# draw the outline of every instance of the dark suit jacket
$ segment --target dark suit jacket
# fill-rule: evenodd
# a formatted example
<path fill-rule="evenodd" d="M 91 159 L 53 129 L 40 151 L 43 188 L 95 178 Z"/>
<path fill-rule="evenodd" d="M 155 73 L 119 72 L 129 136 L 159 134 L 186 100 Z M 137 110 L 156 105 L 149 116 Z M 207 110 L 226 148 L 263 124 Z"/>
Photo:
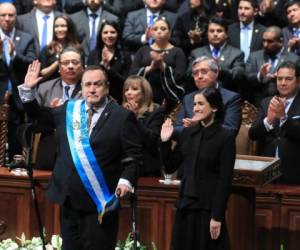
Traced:
<path fill-rule="evenodd" d="M 21 105 L 17 89 L 17 85 L 21 84 L 24 80 L 25 74 L 26 74 L 28 65 L 34 61 L 37 57 L 35 51 L 34 40 L 32 36 L 20 30 L 16 29 L 14 34 L 13 41 L 15 45 L 15 56 L 11 59 L 11 63 L 8 67 L 4 61 L 4 58 L 0 58 L 3 64 L 3 69 L 1 70 L 0 77 L 1 84 L 0 91 L 0 97 L 1 103 L 3 99 L 4 94 L 7 89 L 7 82 L 9 78 L 12 82 L 13 92 L 13 98 L 17 106 Z"/>
<path fill-rule="evenodd" d="M 141 43 L 141 38 L 145 31 L 148 25 L 147 26 L 147 21 L 146 8 L 145 8 L 138 10 L 129 12 L 125 20 L 124 28 L 122 38 L 123 36 L 124 45 L 126 46 L 127 50 L 133 53 L 137 51 L 140 47 L 145 45 Z M 172 28 L 174 27 L 176 20 L 176 15 L 173 13 L 168 11 L 162 10 L 159 14 L 166 17 Z"/>
<path fill-rule="evenodd" d="M 162 164 L 159 151 L 159 144 L 160 132 L 162 124 L 164 120 L 165 114 L 165 108 L 159 108 L 152 112 L 148 112 L 142 117 L 138 119 L 138 128 L 141 134 L 143 146 L 143 160 L 144 164 L 140 172 L 140 176 L 161 176 L 161 172 Z"/>
<path fill-rule="evenodd" d="M 268 132 L 263 123 L 264 118 L 267 116 L 267 111 L 271 98 L 267 98 L 262 101 L 257 118 L 249 130 L 249 137 L 253 140 L 257 140 L 257 153 L 262 156 L 275 156 L 276 147 L 278 146 L 282 176 L 280 180 L 282 183 L 293 184 L 300 184 L 300 169 L 299 165 L 300 143 L 300 122 L 299 118 L 300 112 L 300 94 L 298 93 L 290 107 L 287 114 L 288 118 L 286 122 L 279 128 L 279 119 L 274 124 L 274 129 Z"/>
<path fill-rule="evenodd" d="M 258 80 L 257 75 L 262 65 L 269 62 L 269 57 L 264 50 L 260 50 L 255 52 L 251 53 L 246 64 L 246 71 L 247 85 L 248 91 L 250 98 L 250 102 L 257 106 L 259 106 L 261 100 L 265 97 L 274 95 L 277 92 L 276 87 L 276 82 L 265 78 Z M 281 55 L 281 56 L 276 67 L 278 67 L 282 61 L 288 60 L 296 63 L 299 61 L 299 57 L 293 53 L 290 53 L 285 50 Z"/>
<path fill-rule="evenodd" d="M 218 60 L 220 68 L 219 76 L 218 80 L 221 82 L 221 86 L 234 91 L 238 91 L 241 84 L 241 79 L 243 81 L 245 64 L 244 63 L 244 55 L 242 51 L 226 43 L 222 49 L 220 56 Z M 212 54 L 209 45 L 207 45 L 202 47 L 192 50 L 190 58 L 188 70 L 188 74 L 191 75 L 192 69 L 192 64 L 193 60 L 197 58 L 202 56 L 206 56 L 212 58 Z"/>
<path fill-rule="evenodd" d="M 294 36 L 293 34 L 293 30 L 291 26 L 287 26 L 282 29 L 282 30 L 284 41 L 284 46 L 287 50 L 288 48 L 288 44 L 290 39 Z M 299 55 L 300 55 L 300 44 L 298 43 L 299 44 L 295 46 L 290 52 L 293 52 Z"/>
<path fill-rule="evenodd" d="M 250 52 L 256 51 L 261 49 L 263 48 L 262 43 L 262 37 L 264 30 L 265 32 L 266 27 L 256 22 L 254 22 L 252 35 L 250 47 Z M 228 43 L 235 47 L 239 49 L 241 48 L 241 41 L 240 32 L 241 34 L 240 26 L 240 22 L 236 22 L 228 26 Z"/>
<path fill-rule="evenodd" d="M 37 169 L 43 169 L 52 170 L 53 168 L 57 152 L 56 151 L 56 145 L 54 127 L 53 120 L 49 112 L 50 102 L 55 98 L 61 98 L 63 94 L 63 88 L 60 77 L 40 84 L 37 89 L 36 100 L 30 103 L 25 105 L 25 108 L 29 117 L 35 122 L 35 128 L 36 132 L 40 132 L 41 134 L 37 152 L 35 167 Z M 71 99 L 77 99 L 81 97 L 81 88 L 80 84 L 77 84 L 72 94 Z"/>
<path fill-rule="evenodd" d="M 162 144 L 162 151 L 163 161 L 167 171 L 171 173 L 180 167 L 183 171 L 183 176 L 177 203 L 177 209 L 201 209 L 210 211 L 210 217 L 222 222 L 224 218 L 227 202 L 230 192 L 233 171 L 235 159 L 235 136 L 216 122 L 205 129 L 200 125 L 184 129 L 179 141 L 173 152 L 170 151 L 170 142 Z"/>
<path fill-rule="evenodd" d="M 86 56 L 88 56 L 90 51 L 89 50 L 90 31 L 89 26 L 89 19 L 86 7 L 85 9 L 82 10 L 71 15 L 71 19 L 72 19 L 76 27 L 79 37 L 80 41 L 82 41 L 82 46 Z M 101 17 L 100 15 L 98 29 L 97 34 L 101 28 L 101 24 L 103 20 L 117 21 L 118 23 L 118 17 L 109 12 L 105 10 L 102 10 Z"/>
<path fill-rule="evenodd" d="M 21 30 L 32 35 L 33 36 L 35 40 L 35 44 L 36 54 L 38 55 L 40 51 L 39 37 L 38 33 L 38 29 L 36 16 L 35 12 L 37 11 L 34 9 L 28 13 L 18 16 L 17 19 L 16 27 Z M 54 11 L 54 18 L 57 16 L 61 15 L 62 13 L 58 11 Z"/>
<path fill-rule="evenodd" d="M 222 97 L 224 108 L 224 116 L 223 127 L 234 132 L 236 135 L 241 125 L 241 112 L 240 103 L 241 99 L 239 94 L 228 90 L 221 87 L 218 87 Z M 199 91 L 194 91 L 184 97 L 180 110 L 176 118 L 175 125 L 175 132 L 174 136 L 178 138 L 178 134 L 183 130 L 182 121 L 183 118 L 191 118 L 194 116 L 193 109 L 194 96 Z"/>
<path fill-rule="evenodd" d="M 141 163 L 141 148 L 140 137 L 136 125 L 136 120 L 133 113 L 129 112 L 113 102 L 109 102 L 106 107 L 93 130 L 90 139 L 90 143 L 96 158 L 101 167 L 109 189 L 112 194 L 115 190 L 120 177 L 128 180 L 134 185 L 137 178 L 137 170 Z M 52 111 L 56 127 L 58 146 L 58 155 L 50 182 L 47 191 L 47 197 L 54 202 L 61 204 L 65 202 L 67 196 L 69 197 L 72 207 L 76 209 L 93 212 L 97 212 L 96 207 L 84 187 L 75 168 L 70 151 L 66 131 L 66 104 Z"/>

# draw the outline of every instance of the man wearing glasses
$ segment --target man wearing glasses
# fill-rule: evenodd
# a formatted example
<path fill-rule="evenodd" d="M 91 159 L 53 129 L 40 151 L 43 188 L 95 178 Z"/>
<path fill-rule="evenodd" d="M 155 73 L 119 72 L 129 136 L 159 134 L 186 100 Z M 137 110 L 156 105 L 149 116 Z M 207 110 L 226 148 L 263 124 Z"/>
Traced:
<path fill-rule="evenodd" d="M 224 108 L 224 116 L 223 127 L 224 127 L 232 131 L 236 134 L 238 133 L 241 123 L 241 112 L 240 103 L 241 99 L 239 94 L 221 87 L 218 83 L 219 67 L 217 61 L 213 59 L 206 56 L 202 56 L 195 59 L 192 63 L 192 74 L 196 87 L 200 90 L 206 87 L 216 87 L 220 92 L 223 100 Z M 193 111 L 194 99 L 194 95 L 199 91 L 198 90 L 186 95 L 183 100 L 181 108 L 176 118 L 174 132 L 173 136 L 177 139 L 178 134 L 182 131 L 184 127 L 188 127 L 193 126 L 200 122 L 194 117 Z"/>
<path fill-rule="evenodd" d="M 83 58 L 80 51 L 72 47 L 67 47 L 61 52 L 59 59 L 59 66 L 60 78 L 53 79 L 40 84 L 37 83 L 42 79 L 37 74 L 38 80 L 32 84 L 27 84 L 32 71 L 39 72 L 40 68 L 40 63 L 36 61 L 29 67 L 24 83 L 18 87 L 22 102 L 31 102 L 31 107 L 26 110 L 30 118 L 37 121 L 37 131 L 41 133 L 37 154 L 35 167 L 38 169 L 52 169 L 54 165 L 55 155 L 55 142 L 54 131 L 51 120 L 49 122 L 49 113 L 48 108 L 55 106 L 59 103 L 62 103 L 70 99 L 77 99 L 81 97 L 81 89 L 80 82 L 83 69 Z"/>

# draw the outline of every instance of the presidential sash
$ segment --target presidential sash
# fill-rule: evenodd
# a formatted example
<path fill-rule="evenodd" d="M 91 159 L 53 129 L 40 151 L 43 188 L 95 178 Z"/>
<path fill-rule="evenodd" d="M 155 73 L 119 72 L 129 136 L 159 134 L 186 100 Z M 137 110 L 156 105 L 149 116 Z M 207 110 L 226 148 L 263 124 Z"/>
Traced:
<path fill-rule="evenodd" d="M 67 136 L 72 157 L 75 167 L 86 190 L 95 204 L 99 215 L 98 218 L 100 224 L 102 223 L 102 219 L 105 212 L 115 209 L 118 203 L 118 201 L 115 195 L 110 193 L 100 166 L 95 157 L 89 141 L 89 132 L 87 124 L 87 118 L 85 106 L 85 100 L 71 100 L 67 102 L 66 117 L 66 122 Z"/>

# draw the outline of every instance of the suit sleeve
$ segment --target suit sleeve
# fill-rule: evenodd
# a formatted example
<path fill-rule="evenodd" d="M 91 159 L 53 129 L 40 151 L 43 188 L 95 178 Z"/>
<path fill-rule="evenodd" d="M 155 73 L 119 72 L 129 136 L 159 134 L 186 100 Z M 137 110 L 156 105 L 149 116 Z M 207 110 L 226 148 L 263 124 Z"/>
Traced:
<path fill-rule="evenodd" d="M 233 134 L 228 134 L 228 136 L 224 137 L 223 144 L 220 151 L 220 171 L 217 183 L 215 194 L 213 198 L 213 201 L 211 213 L 211 217 L 218 221 L 222 221 L 224 218 L 228 200 L 230 193 L 231 188 L 233 171 L 234 167 L 236 150 L 235 145 L 235 138 Z"/>
<path fill-rule="evenodd" d="M 226 104 L 224 118 L 223 127 L 235 132 L 237 134 L 239 130 L 241 123 L 241 99 L 239 95 L 237 94 Z"/>

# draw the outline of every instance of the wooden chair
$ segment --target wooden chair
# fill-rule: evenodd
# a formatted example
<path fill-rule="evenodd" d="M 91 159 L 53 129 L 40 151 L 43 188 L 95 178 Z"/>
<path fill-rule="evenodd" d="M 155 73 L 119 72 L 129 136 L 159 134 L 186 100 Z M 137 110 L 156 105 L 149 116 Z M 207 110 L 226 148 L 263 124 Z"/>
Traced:
<path fill-rule="evenodd" d="M 9 99 L 9 94 L 10 93 L 6 92 L 4 98 L 4 102 L 0 107 L 0 166 L 4 166 L 7 155 L 7 149 L 6 151 L 7 145 L 7 137 L 8 129 L 9 111 L 9 107 L 8 103 Z"/>

